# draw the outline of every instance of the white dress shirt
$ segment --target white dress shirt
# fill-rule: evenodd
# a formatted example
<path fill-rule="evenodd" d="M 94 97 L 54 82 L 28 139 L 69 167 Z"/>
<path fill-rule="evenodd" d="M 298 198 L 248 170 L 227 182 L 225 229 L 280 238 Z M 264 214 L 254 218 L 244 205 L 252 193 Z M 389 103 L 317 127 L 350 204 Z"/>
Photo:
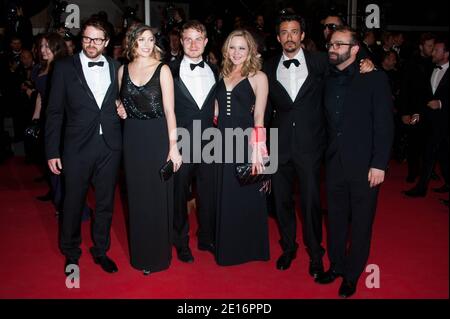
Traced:
<path fill-rule="evenodd" d="M 201 61 L 195 63 L 190 59 L 186 56 L 184 56 L 181 62 L 180 69 L 180 77 L 197 104 L 200 110 L 212 88 L 215 84 L 215 77 L 213 72 L 209 66 L 205 61 L 204 69 L 198 66 L 193 70 L 191 70 L 190 65 L 191 63 L 196 64 L 200 63 Z"/>
<path fill-rule="evenodd" d="M 293 64 L 290 65 L 289 69 L 284 66 L 283 62 L 290 59 L 283 53 L 282 57 L 280 60 L 277 70 L 277 79 L 287 91 L 293 102 L 296 98 L 308 75 L 308 70 L 304 54 L 303 49 L 301 49 L 293 59 L 297 59 L 301 64 L 297 67 Z"/>
<path fill-rule="evenodd" d="M 443 69 L 435 68 L 432 74 L 431 81 L 432 88 L 433 92 L 434 95 L 444 75 L 449 67 L 449 62 L 441 66 L 442 68 Z"/>
<path fill-rule="evenodd" d="M 87 62 L 95 62 L 89 58 L 81 50 L 80 58 L 84 75 L 87 83 L 96 100 L 98 107 L 101 108 L 104 98 L 109 87 L 111 83 L 110 73 L 109 69 L 109 65 L 105 57 L 102 54 L 96 62 L 104 62 L 104 66 L 97 66 L 89 67 Z"/>
<path fill-rule="evenodd" d="M 80 59 L 84 76 L 89 87 L 94 96 L 94 97 L 99 108 L 101 109 L 104 98 L 111 83 L 110 73 L 109 69 L 109 65 L 105 57 L 102 54 L 97 61 L 94 61 L 86 56 L 82 50 L 80 53 Z M 89 67 L 88 62 L 100 62 L 104 62 L 104 66 L 95 66 Z M 100 136 L 103 132 L 102 129 L 100 124 L 99 132 Z"/>

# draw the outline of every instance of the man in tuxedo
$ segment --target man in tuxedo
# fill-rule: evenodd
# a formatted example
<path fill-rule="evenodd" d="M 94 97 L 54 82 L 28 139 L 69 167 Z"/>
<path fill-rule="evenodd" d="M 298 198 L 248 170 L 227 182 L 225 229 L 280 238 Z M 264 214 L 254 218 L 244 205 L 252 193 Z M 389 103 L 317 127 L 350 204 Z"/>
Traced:
<path fill-rule="evenodd" d="M 102 54 L 109 42 L 106 24 L 97 18 L 90 18 L 81 26 L 82 52 L 57 62 L 54 69 L 48 106 L 45 133 L 46 153 L 50 170 L 57 175 L 63 173 L 66 192 L 62 219 L 60 245 L 61 250 L 66 257 L 66 269 L 69 264 L 78 264 L 81 253 L 81 217 L 89 186 L 92 181 L 95 190 L 96 208 L 92 230 L 94 246 L 90 250 L 96 264 L 100 264 L 103 270 L 109 273 L 118 272 L 117 266 L 106 254 L 110 246 L 110 232 L 114 202 L 114 192 L 121 155 L 121 131 L 120 120 L 116 112 L 116 100 L 118 96 L 117 70 L 119 66 L 116 62 Z"/>
<path fill-rule="evenodd" d="M 413 55 L 411 59 L 404 65 L 399 98 L 400 111 L 402 122 L 405 126 L 408 141 L 407 144 L 407 157 L 408 171 L 406 181 L 408 183 L 415 183 L 421 171 L 421 162 L 423 157 L 425 140 L 424 126 L 420 118 L 424 113 L 429 96 L 430 79 L 432 74 L 434 65 L 431 58 L 435 42 L 436 36 L 430 33 L 425 33 L 421 35 L 417 54 Z"/>
<path fill-rule="evenodd" d="M 301 213 L 303 218 L 304 240 L 310 259 L 310 274 L 315 277 L 323 270 L 322 257 L 325 251 L 321 245 L 322 239 L 322 223 L 319 194 L 320 170 L 325 143 L 324 118 L 322 108 L 322 85 L 324 76 L 328 69 L 328 62 L 325 54 L 308 52 L 301 48 L 301 43 L 305 36 L 305 23 L 302 17 L 294 14 L 281 15 L 277 29 L 277 37 L 283 48 L 283 53 L 273 59 L 266 62 L 263 68 L 269 79 L 269 90 L 268 109 L 274 112 L 271 127 L 278 129 L 279 168 L 272 178 L 272 185 L 276 214 L 281 236 L 280 243 L 284 252 L 277 261 L 277 270 L 287 270 L 296 256 L 298 245 L 296 241 L 296 222 L 295 205 L 293 200 L 294 186 L 294 178 L 298 176 L 299 184 Z"/>
<path fill-rule="evenodd" d="M 328 233 L 330 270 L 318 276 L 315 281 L 322 284 L 332 283 L 338 276 L 344 277 L 338 294 L 346 299 L 355 293 L 357 281 L 364 270 L 369 254 L 372 228 L 376 207 L 379 186 L 384 180 L 394 136 L 393 108 L 392 95 L 386 73 L 379 71 L 363 74 L 359 74 L 356 59 L 359 47 L 355 31 L 348 27 L 337 27 L 328 44 L 329 52 L 329 60 L 334 66 L 325 80 L 324 95 L 324 107 L 327 120 L 328 143 L 325 156 L 326 160 L 328 209 Z M 349 246 L 347 242 L 349 231 L 351 219 L 350 242 Z"/>
<path fill-rule="evenodd" d="M 200 127 L 202 135 L 204 130 L 213 126 L 215 95 L 215 89 L 218 75 L 215 67 L 204 61 L 202 56 L 208 40 L 205 26 L 196 20 L 186 22 L 182 27 L 180 32 L 184 55 L 182 59 L 173 61 L 170 65 L 174 80 L 175 100 L 175 112 L 178 127 L 186 129 L 189 133 L 190 155 L 186 149 L 181 149 L 184 163 L 174 177 L 174 242 L 179 260 L 189 263 L 195 261 L 189 246 L 189 224 L 187 208 L 187 203 L 190 198 L 192 183 L 195 177 L 196 182 L 198 225 L 198 249 L 215 253 L 215 176 L 213 164 L 205 163 L 201 153 L 203 148 L 209 141 L 201 141 L 201 134 L 198 138 L 194 132 L 196 126 Z"/>
<path fill-rule="evenodd" d="M 439 160 L 443 177 L 445 182 L 443 186 L 434 190 L 439 193 L 445 193 L 449 191 L 449 164 L 448 153 L 449 143 L 448 120 L 448 101 L 449 83 L 448 74 L 449 60 L 448 41 L 444 40 L 439 40 L 435 42 L 432 54 L 432 61 L 435 66 L 428 83 L 428 96 L 426 104 L 426 108 L 423 113 L 423 119 L 419 117 L 418 121 L 423 121 L 425 137 L 425 148 L 423 160 L 423 167 L 420 176 L 419 182 L 411 189 L 404 193 L 410 197 L 424 197 L 427 192 L 429 180 L 430 180 L 435 162 Z"/>
<path fill-rule="evenodd" d="M 181 59 L 183 57 L 183 53 L 182 48 L 180 42 L 180 35 L 179 31 L 175 30 L 172 30 L 169 34 L 169 46 L 164 58 L 165 63 L 169 63 L 173 61 Z"/>
<path fill-rule="evenodd" d="M 365 52 L 366 52 L 370 59 L 379 65 L 381 64 L 381 61 L 377 61 L 376 58 L 376 52 L 377 48 L 376 39 L 376 35 L 374 30 L 368 30 L 364 32 L 364 35 L 363 40 L 361 44 L 362 48 L 364 48 Z"/>

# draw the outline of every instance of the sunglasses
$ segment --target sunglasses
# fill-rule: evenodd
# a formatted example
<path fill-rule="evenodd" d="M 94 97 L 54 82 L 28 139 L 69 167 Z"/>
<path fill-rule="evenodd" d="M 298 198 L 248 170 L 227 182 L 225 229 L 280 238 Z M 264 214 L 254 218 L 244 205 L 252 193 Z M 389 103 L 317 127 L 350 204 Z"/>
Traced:
<path fill-rule="evenodd" d="M 323 25 L 323 29 L 336 30 L 337 26 L 336 24 L 330 23 L 332 24 L 327 24 Z"/>

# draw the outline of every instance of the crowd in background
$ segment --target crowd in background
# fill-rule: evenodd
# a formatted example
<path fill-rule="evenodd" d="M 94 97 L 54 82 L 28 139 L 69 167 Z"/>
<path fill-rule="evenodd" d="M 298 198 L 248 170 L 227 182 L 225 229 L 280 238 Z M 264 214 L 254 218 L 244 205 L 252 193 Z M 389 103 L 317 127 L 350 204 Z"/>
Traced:
<path fill-rule="evenodd" d="M 42 168 L 43 176 L 47 176 L 44 161 L 42 137 L 37 133 L 44 120 L 46 99 L 49 88 L 49 80 L 54 62 L 64 56 L 71 55 L 80 50 L 80 42 L 79 35 L 72 34 L 70 30 L 61 25 L 51 32 L 35 35 L 31 34 L 31 23 L 24 17 L 14 33 L 10 33 L 1 38 L 0 69 L 1 74 L 0 87 L 0 161 L 13 154 L 12 144 L 24 141 L 26 163 L 38 163 Z M 423 87 L 427 85 L 427 77 L 433 69 L 432 57 L 434 42 L 440 35 L 430 33 L 404 32 L 394 32 L 379 30 L 359 30 L 362 46 L 365 53 L 377 67 L 383 69 L 389 77 L 394 101 L 396 118 L 396 132 L 393 155 L 398 162 L 407 162 L 408 174 L 405 178 L 407 183 L 417 182 L 423 170 L 421 165 L 429 142 L 424 124 L 413 115 L 423 113 L 425 105 L 413 106 L 413 101 L 420 101 L 425 93 Z M 247 29 L 255 38 L 261 58 L 266 59 L 280 52 L 275 30 L 265 19 L 264 15 L 256 14 L 251 17 L 239 16 L 225 18 L 212 13 L 203 20 L 208 32 L 208 43 L 205 53 L 205 59 L 220 69 L 221 65 L 223 42 L 231 31 L 237 29 Z M 163 61 L 167 63 L 183 56 L 179 32 L 186 19 L 182 9 L 174 9 L 172 18 L 163 17 L 161 26 L 155 29 L 158 45 L 164 49 Z M 337 26 L 345 24 L 345 19 L 331 12 L 320 21 L 323 27 L 323 36 L 310 39 L 308 29 L 302 46 L 311 51 L 326 51 L 325 45 L 327 37 Z M 122 64 L 127 63 L 124 53 L 126 29 L 116 28 L 109 22 L 105 12 L 99 12 L 97 16 L 106 21 L 110 29 L 111 41 L 106 53 Z M 414 196 L 425 196 L 427 182 L 421 181 L 420 189 L 406 194 Z M 10 134 L 6 132 L 4 126 L 5 118 L 12 118 L 14 133 Z M 448 192 L 448 178 L 445 167 L 443 174 L 444 186 L 436 191 Z M 440 170 L 434 163 L 430 178 L 440 180 Z M 50 193 L 40 199 L 47 200 L 51 198 Z"/>

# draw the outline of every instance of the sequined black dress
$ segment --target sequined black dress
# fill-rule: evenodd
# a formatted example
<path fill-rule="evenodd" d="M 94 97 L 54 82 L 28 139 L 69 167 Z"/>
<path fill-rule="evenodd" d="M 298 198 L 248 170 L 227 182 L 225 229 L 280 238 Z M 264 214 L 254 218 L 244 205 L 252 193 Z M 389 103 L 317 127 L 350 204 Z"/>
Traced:
<path fill-rule="evenodd" d="M 136 86 L 130 79 L 127 65 L 124 66 L 122 85 L 120 94 L 127 113 L 127 118 L 124 124 L 123 144 L 124 150 L 124 162 L 128 195 L 129 219 L 129 240 L 131 264 L 137 269 L 155 272 L 169 268 L 171 260 L 173 213 L 173 181 L 161 182 L 159 175 L 160 168 L 166 161 L 169 150 L 169 143 L 166 120 L 164 115 L 160 82 L 160 73 L 162 65 L 160 63 L 151 79 L 144 86 Z"/>

